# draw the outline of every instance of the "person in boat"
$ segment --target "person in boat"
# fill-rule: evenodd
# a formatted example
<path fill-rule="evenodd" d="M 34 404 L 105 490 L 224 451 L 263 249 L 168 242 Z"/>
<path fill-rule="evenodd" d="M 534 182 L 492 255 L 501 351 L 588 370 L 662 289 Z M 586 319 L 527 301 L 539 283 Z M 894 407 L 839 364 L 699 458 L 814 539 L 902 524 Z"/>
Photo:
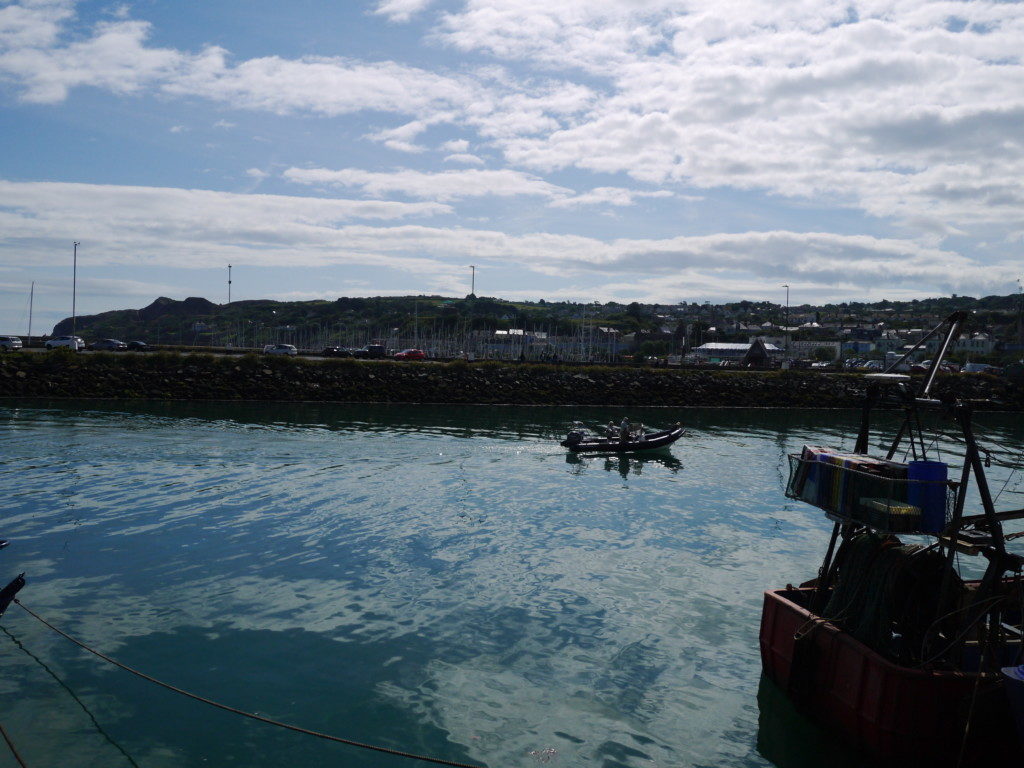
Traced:
<path fill-rule="evenodd" d="M 631 426 L 628 417 L 624 417 L 620 425 L 619 434 L 620 439 L 624 442 L 628 442 L 630 439 L 630 434 Z"/>
<path fill-rule="evenodd" d="M 618 429 L 615 425 L 613 421 L 610 420 L 605 428 L 605 437 L 609 439 L 613 439 L 617 437 L 619 433 Z"/>

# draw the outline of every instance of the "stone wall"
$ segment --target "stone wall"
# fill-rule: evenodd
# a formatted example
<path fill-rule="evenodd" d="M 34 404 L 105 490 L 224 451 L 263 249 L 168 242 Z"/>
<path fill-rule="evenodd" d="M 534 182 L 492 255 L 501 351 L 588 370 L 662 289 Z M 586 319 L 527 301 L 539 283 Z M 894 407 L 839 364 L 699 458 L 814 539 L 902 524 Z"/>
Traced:
<path fill-rule="evenodd" d="M 59 351 L 44 353 L 14 353 L 0 356 L 0 397 L 132 398 L 187 400 L 232 400 L 510 404 L 750 407 L 857 407 L 867 381 L 860 375 L 797 371 L 684 370 L 612 367 L 569 367 L 488 363 L 453 363 L 335 360 L 312 361 L 299 358 L 158 353 L 79 354 Z M 951 391 L 964 398 L 995 398 L 1000 410 L 1024 410 L 1024 390 L 998 378 L 981 375 L 948 375 L 937 380 L 936 393 Z"/>

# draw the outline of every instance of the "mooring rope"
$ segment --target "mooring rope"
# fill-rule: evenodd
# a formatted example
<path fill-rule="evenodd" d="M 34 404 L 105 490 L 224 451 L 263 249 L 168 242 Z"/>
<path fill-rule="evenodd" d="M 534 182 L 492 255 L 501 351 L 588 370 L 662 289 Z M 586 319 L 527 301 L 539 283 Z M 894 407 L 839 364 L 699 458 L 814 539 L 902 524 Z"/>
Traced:
<path fill-rule="evenodd" d="M 123 755 L 133 768 L 141 768 L 130 754 L 106 732 L 86 705 L 72 689 L 41 659 L 30 651 L 22 642 L 4 627 L 0 625 L 0 631 L 5 635 L 23 652 L 33 660 L 51 677 L 63 688 L 88 717 L 97 731 L 106 741 L 112 745 Z"/>
<path fill-rule="evenodd" d="M 2 724 L 0 724 L 0 734 L 6 743 L 16 761 L 21 768 L 28 768 L 21 757 Z"/>
<path fill-rule="evenodd" d="M 219 709 L 270 725 L 333 742 L 340 743 L 358 748 L 455 768 L 481 768 L 481 766 L 411 753 L 386 747 L 364 743 L 312 730 L 275 720 L 226 705 L 169 684 L 124 664 L 74 638 L 38 615 L 18 600 L 14 599 L 15 603 L 42 624 L 84 650 L 113 665 L 140 678 L 176 693 Z M 13 747 L 8 739 L 9 746 Z"/>

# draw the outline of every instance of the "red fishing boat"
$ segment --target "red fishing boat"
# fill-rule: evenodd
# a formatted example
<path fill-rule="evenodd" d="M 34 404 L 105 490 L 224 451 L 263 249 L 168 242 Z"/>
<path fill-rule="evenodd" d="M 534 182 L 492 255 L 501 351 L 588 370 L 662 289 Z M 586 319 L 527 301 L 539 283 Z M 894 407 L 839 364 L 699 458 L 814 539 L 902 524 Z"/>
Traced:
<path fill-rule="evenodd" d="M 765 591 L 760 636 L 763 671 L 802 711 L 872 759 L 872 764 L 896 763 L 931 766 L 1024 766 L 1024 727 L 1015 728 L 1012 702 L 1024 680 L 1024 593 L 1024 557 L 1007 550 L 1007 542 L 1020 534 L 1004 533 L 1003 523 L 1024 520 L 1024 510 L 996 511 L 984 468 L 1004 455 L 978 444 L 972 426 L 973 403 L 950 396 L 934 397 L 931 392 L 944 355 L 968 316 L 958 311 L 921 340 L 903 359 L 943 332 L 941 348 L 918 387 L 910 377 L 887 373 L 871 376 L 856 446 L 850 454 L 811 444 L 790 458 L 790 476 L 785 495 L 817 507 L 835 523 L 818 576 L 802 585 Z M 957 425 L 963 454 L 958 480 L 947 479 L 949 464 L 939 461 L 924 435 L 929 416 L 937 423 L 950 419 Z M 906 415 L 884 458 L 868 456 L 872 407 L 887 403 L 899 407 Z M 970 559 L 980 579 L 963 579 L 959 564 Z M 981 506 L 978 514 L 964 514 L 968 500 Z M 902 445 L 909 460 L 896 460 Z"/>

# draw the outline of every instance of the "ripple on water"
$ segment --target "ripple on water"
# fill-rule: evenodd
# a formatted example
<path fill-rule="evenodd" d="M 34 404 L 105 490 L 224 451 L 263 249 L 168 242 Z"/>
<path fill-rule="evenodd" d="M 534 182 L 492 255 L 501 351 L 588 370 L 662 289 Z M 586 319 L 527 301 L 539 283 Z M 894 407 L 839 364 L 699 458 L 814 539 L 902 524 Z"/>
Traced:
<path fill-rule="evenodd" d="M 571 457 L 553 443 L 571 421 L 607 422 L 607 410 L 564 409 L 232 404 L 79 405 L 0 407 L 0 483 L 4 484 L 3 562 L 29 574 L 23 600 L 82 638 L 168 680 L 241 706 L 353 738 L 486 765 L 768 765 L 757 750 L 758 624 L 762 589 L 811 576 L 831 524 L 783 498 L 787 455 L 808 440 L 842 445 L 857 418 L 853 412 L 700 411 L 635 413 L 651 425 L 680 418 L 691 432 L 666 458 Z M 164 697 L 95 663 L 14 612 L 3 623 L 77 693 L 104 732 L 22 652 L 0 654 L 0 688 L 11 703 L 3 724 L 33 746 L 34 764 L 115 765 L 124 747 L 139 764 L 166 766 L 319 764 L 398 765 L 393 761 L 277 734 Z M 999 440 L 1020 449 L 1024 432 L 1018 419 L 997 422 Z"/>

